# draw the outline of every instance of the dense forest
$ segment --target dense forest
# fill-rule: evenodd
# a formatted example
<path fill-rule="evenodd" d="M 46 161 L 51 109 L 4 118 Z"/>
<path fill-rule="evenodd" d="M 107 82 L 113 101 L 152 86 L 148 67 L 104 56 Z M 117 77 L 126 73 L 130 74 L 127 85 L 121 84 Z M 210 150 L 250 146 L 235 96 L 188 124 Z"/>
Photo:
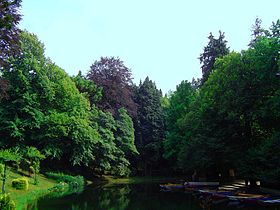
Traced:
<path fill-rule="evenodd" d="M 0 3 L 1 18 L 0 23 L 0 63 L 1 67 L 0 82 L 0 148 L 2 153 L 8 152 L 23 157 L 33 152 L 37 158 L 42 159 L 41 168 L 46 169 L 64 171 L 90 176 L 97 176 L 108 174 L 117 176 L 140 175 L 168 175 L 195 174 L 199 177 L 228 179 L 233 171 L 237 177 L 253 180 L 259 180 L 269 183 L 279 183 L 280 173 L 279 153 L 280 149 L 280 61 L 280 20 L 274 21 L 269 29 L 262 28 L 260 19 L 256 19 L 252 29 L 252 38 L 247 49 L 240 52 L 231 51 L 222 31 L 216 39 L 211 32 L 207 44 L 199 57 L 203 77 L 190 81 L 183 80 L 174 91 L 163 96 L 162 92 L 148 76 L 138 84 L 133 83 L 131 71 L 119 57 L 102 57 L 91 65 L 85 76 L 80 72 L 75 76 L 71 76 L 45 56 L 43 44 L 36 35 L 18 28 L 21 17 L 19 10 L 21 2 L 5 0 Z"/>

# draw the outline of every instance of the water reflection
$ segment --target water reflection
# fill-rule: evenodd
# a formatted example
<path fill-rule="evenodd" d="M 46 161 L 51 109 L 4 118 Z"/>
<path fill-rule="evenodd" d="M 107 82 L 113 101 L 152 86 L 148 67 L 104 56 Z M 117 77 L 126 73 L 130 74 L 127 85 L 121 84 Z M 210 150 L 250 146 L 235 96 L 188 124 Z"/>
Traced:
<path fill-rule="evenodd" d="M 104 209 L 119 210 L 123 210 L 127 209 L 128 206 L 130 201 L 129 196 L 131 190 L 128 184 L 124 186 L 120 187 L 113 187 L 101 189 L 98 193 L 99 194 L 98 199 L 98 209 Z"/>
<path fill-rule="evenodd" d="M 67 210 L 117 210 L 153 210 L 157 209 L 164 210 L 200 210 L 199 206 L 191 198 L 191 196 L 183 193 L 166 193 L 160 192 L 159 185 L 157 184 L 139 184 L 135 185 L 129 185 L 103 186 L 92 186 L 88 187 L 80 194 L 76 194 L 68 195 L 62 198 L 45 198 L 28 205 L 28 210 L 56 210 L 60 209 Z"/>
<path fill-rule="evenodd" d="M 82 193 L 67 195 L 61 198 L 45 198 L 30 204 L 26 210 L 159 210 L 202 210 L 197 200 L 190 194 L 182 192 L 161 192 L 159 188 L 159 184 L 133 184 L 129 185 L 101 186 L 88 186 Z M 237 207 L 221 206 L 217 205 L 211 207 L 211 210 L 237 210 Z M 241 210 L 262 210 L 270 209 L 277 210 L 277 208 L 264 208 L 248 207 Z"/>

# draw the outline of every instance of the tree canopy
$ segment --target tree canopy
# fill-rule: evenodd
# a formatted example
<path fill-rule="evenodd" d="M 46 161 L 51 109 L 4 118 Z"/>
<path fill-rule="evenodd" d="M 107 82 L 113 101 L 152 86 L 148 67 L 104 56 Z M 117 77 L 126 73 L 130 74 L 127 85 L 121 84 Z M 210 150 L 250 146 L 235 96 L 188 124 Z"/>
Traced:
<path fill-rule="evenodd" d="M 279 183 L 279 177 L 280 103 L 280 20 L 273 22 L 271 27 L 266 30 L 261 27 L 261 21 L 257 19 L 253 28 L 252 39 L 247 49 L 240 52 L 229 52 L 224 34 L 220 31 L 217 39 L 210 33 L 209 42 L 200 55 L 202 77 L 190 82 L 183 80 L 174 91 L 163 96 L 161 91 L 149 77 L 138 85 L 132 83 L 132 72 L 119 57 L 102 57 L 92 65 L 84 77 L 81 72 L 71 77 L 62 69 L 45 56 L 44 46 L 35 35 L 25 31 L 18 31 L 17 26 L 20 16 L 18 10 L 21 1 L 1 1 L 0 40 L 2 49 L 0 53 L 1 72 L 0 77 L 0 162 L 5 162 L 5 171 L 8 164 L 25 159 L 33 169 L 36 183 L 36 173 L 43 167 L 59 170 L 70 170 L 76 173 L 99 176 L 105 174 L 117 176 L 140 175 L 161 175 L 165 172 L 192 174 L 195 170 L 200 177 L 218 179 L 218 173 L 226 180 L 229 176 L 229 170 L 235 170 L 237 177 L 266 182 Z M 14 56 L 15 51 L 21 52 Z"/>
<path fill-rule="evenodd" d="M 127 109 L 130 116 L 135 116 L 136 112 L 136 105 L 133 99 L 132 84 L 131 70 L 125 66 L 123 61 L 118 58 L 112 57 L 101 57 L 100 61 L 95 61 L 87 75 L 87 78 L 92 81 L 99 86 L 102 87 L 102 98 L 98 104 L 98 105 L 102 110 L 111 112 L 115 117 L 117 114 L 119 109 L 123 107 Z"/>
<path fill-rule="evenodd" d="M 229 53 L 229 49 L 226 45 L 227 41 L 225 40 L 225 36 L 223 32 L 219 31 L 219 37 L 216 39 L 211 32 L 208 38 L 210 40 L 209 41 L 206 47 L 204 47 L 204 50 L 202 54 L 201 52 L 199 59 L 201 64 L 202 64 L 201 68 L 202 72 L 202 76 L 201 83 L 202 84 L 206 81 L 213 70 L 214 64 L 216 60 L 216 59 Z"/>
<path fill-rule="evenodd" d="M 7 67 L 6 64 L 8 58 L 17 55 L 19 51 L 19 33 L 20 31 L 18 27 L 19 21 L 21 20 L 21 16 L 19 12 L 19 10 L 21 6 L 21 0 L 1 0 L 0 3 L 0 57 L 0 69 L 3 70 L 3 67 Z"/>
<path fill-rule="evenodd" d="M 196 170 L 203 174 L 211 177 L 221 173 L 225 179 L 228 175 L 229 169 L 234 169 L 238 176 L 254 180 L 270 181 L 279 178 L 277 174 L 279 166 L 271 155 L 272 147 L 277 151 L 279 128 L 279 78 L 277 74 L 279 70 L 279 38 L 272 30 L 273 26 L 270 30 L 258 37 L 251 47 L 239 53 L 233 52 L 217 59 L 213 66 L 213 71 L 203 85 L 195 91 L 188 85 L 190 91 L 184 90 L 184 95 L 180 95 L 179 88 L 171 95 L 167 118 L 167 134 L 165 142 L 165 156 L 175 162 L 174 166 L 190 172 Z M 174 107 L 178 107 L 177 111 Z"/>

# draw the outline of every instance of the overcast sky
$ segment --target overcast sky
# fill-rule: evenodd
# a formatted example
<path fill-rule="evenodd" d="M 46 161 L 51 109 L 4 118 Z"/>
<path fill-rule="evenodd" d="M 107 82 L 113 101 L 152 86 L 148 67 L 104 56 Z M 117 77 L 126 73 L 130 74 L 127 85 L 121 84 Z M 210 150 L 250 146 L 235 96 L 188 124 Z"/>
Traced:
<path fill-rule="evenodd" d="M 250 39 L 251 27 L 257 17 L 262 19 L 264 28 L 268 28 L 272 22 L 280 18 L 279 10 L 280 6 L 280 0 L 227 0 L 198 0 L 194 1 L 182 0 L 23 0 L 22 5 L 23 20 L 20 27 L 38 35 L 39 39 L 45 44 L 46 54 L 53 61 L 71 75 L 75 75 L 80 70 L 85 74 L 93 62 L 103 56 L 118 56 L 133 72 L 134 82 L 138 84 L 139 80 L 149 76 L 165 93 L 169 90 L 175 90 L 176 86 L 183 80 L 190 80 L 194 77 L 201 77 L 201 72 L 198 58 L 207 42 L 207 38 L 210 32 L 217 36 L 219 30 L 224 31 L 231 50 L 238 51 L 246 49 Z"/>

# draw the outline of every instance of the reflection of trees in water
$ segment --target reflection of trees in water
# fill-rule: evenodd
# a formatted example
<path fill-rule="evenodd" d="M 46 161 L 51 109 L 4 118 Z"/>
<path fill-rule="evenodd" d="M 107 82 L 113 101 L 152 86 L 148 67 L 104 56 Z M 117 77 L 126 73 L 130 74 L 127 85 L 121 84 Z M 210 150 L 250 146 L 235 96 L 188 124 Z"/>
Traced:
<path fill-rule="evenodd" d="M 129 185 L 122 185 L 106 186 L 102 185 L 98 186 L 95 185 L 86 187 L 83 193 L 67 195 L 59 198 L 53 198 L 43 199 L 38 201 L 38 208 L 35 202 L 31 208 L 27 210 L 64 210 L 130 210 L 143 210 L 152 209 L 169 210 L 173 209 L 180 210 L 201 210 L 197 204 L 193 201 L 192 197 L 184 193 L 166 193 L 160 192 L 158 184 L 134 184 Z"/>
<path fill-rule="evenodd" d="M 87 202 L 85 202 L 81 205 L 82 204 L 72 204 L 71 206 L 71 210 L 85 210 L 90 209 Z"/>
<path fill-rule="evenodd" d="M 128 185 L 124 185 L 116 188 L 117 187 L 112 187 L 104 188 L 99 192 L 97 193 L 99 194 L 98 199 L 98 209 L 103 209 L 118 210 L 122 210 L 127 209 L 128 205 L 130 201 L 129 196 L 129 194 L 131 191 L 130 187 Z"/>

